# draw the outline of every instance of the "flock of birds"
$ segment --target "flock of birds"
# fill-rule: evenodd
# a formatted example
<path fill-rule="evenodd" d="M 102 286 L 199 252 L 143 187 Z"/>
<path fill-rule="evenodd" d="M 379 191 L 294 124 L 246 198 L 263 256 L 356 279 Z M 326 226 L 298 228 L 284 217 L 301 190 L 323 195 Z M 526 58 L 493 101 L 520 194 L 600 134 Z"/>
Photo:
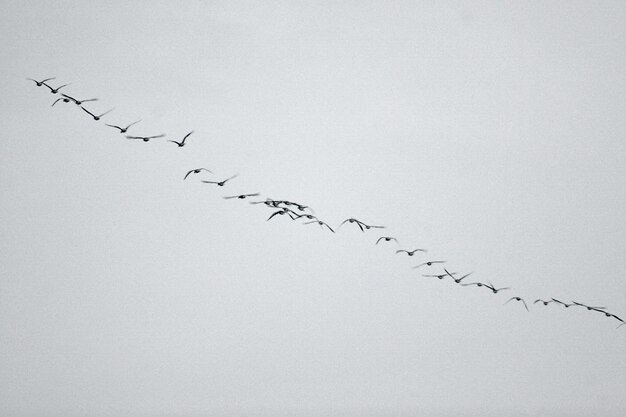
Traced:
<path fill-rule="evenodd" d="M 316 224 L 329 232 L 336 233 L 335 229 L 326 222 L 318 218 L 310 206 L 286 200 L 278 200 L 267 198 L 265 200 L 249 202 L 254 205 L 261 203 L 273 211 L 266 220 L 269 221 L 278 217 L 289 217 L 293 222 L 304 218 L 304 225 Z M 26 79 L 34 82 L 37 87 L 45 87 L 54 95 L 61 95 L 52 103 L 52 107 L 59 102 L 75 104 L 96 122 L 114 110 L 113 108 L 100 114 L 96 114 L 83 106 L 84 103 L 98 101 L 97 98 L 84 99 L 80 100 L 58 91 L 71 84 L 64 84 L 54 88 L 48 83 L 56 78 L 50 77 L 39 81 L 31 78 Z M 451 272 L 444 268 L 442 272 L 425 274 L 421 276 L 436 278 L 440 280 L 449 279 L 461 286 L 484 288 L 495 294 L 501 291 L 511 290 L 511 287 L 497 287 L 490 282 L 464 282 L 464 280 L 472 274 L 471 272 L 459 277 L 457 272 Z M 544 305 L 555 304 L 564 308 L 577 307 L 602 314 L 608 318 L 612 318 L 620 322 L 617 329 L 626 323 L 623 319 L 612 313 L 606 311 L 606 307 L 591 306 L 575 301 L 568 303 L 555 298 L 535 299 L 532 304 Z M 363 232 L 373 229 L 385 229 L 385 226 L 368 224 L 355 218 L 350 218 L 342 221 L 336 228 L 337 230 L 346 224 L 351 224 L 357 227 Z M 155 139 L 166 137 L 165 133 L 155 135 L 124 135 L 129 140 L 141 140 L 145 142 Z M 116 130 L 121 134 L 126 134 L 130 128 L 142 121 L 138 120 L 124 126 L 113 124 L 104 124 L 109 127 Z M 238 178 L 239 173 L 218 181 L 212 180 L 201 180 L 202 183 L 211 184 L 222 187 L 232 180 Z M 428 260 L 413 267 L 413 269 L 425 268 L 430 269 L 434 266 L 444 264 L 446 260 Z M 210 169 L 203 167 L 189 170 L 182 179 L 187 180 L 190 176 L 203 173 L 214 174 Z M 399 249 L 394 252 L 398 254 L 405 254 L 410 257 L 418 253 L 427 253 L 427 249 L 418 248 L 416 249 Z M 184 147 L 194 131 L 192 130 L 179 140 L 167 140 L 179 147 Z M 253 193 L 225 196 L 224 199 L 244 199 L 258 197 L 261 193 Z M 375 245 L 393 242 L 399 244 L 398 240 L 392 236 L 381 236 L 376 240 Z M 517 296 L 512 296 L 503 305 L 514 301 L 522 304 L 528 312 L 530 307 L 524 298 Z"/>

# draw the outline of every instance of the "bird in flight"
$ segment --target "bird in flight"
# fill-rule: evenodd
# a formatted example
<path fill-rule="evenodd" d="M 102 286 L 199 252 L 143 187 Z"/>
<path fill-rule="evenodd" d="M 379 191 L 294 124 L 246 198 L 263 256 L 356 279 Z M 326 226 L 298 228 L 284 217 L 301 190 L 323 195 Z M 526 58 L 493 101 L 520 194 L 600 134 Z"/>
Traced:
<path fill-rule="evenodd" d="M 345 222 L 352 223 L 356 223 L 363 233 L 365 229 L 376 228 L 385 228 L 385 226 L 378 226 L 368 225 L 358 220 L 353 218 L 350 218 L 345 220 L 338 226 L 341 227 Z"/>
<path fill-rule="evenodd" d="M 381 237 L 376 241 L 376 245 L 382 240 L 388 242 L 392 240 L 393 240 L 397 243 L 398 243 L 397 239 L 393 237 L 383 236 L 385 237 Z"/>
<path fill-rule="evenodd" d="M 551 299 L 551 300 L 557 303 L 562 305 L 566 308 L 570 307 L 571 306 L 575 304 L 568 304 L 556 299 L 552 298 Z"/>
<path fill-rule="evenodd" d="M 474 272 L 471 272 L 459 278 L 456 278 L 452 275 L 454 275 L 457 273 L 455 272 L 450 273 L 445 267 L 444 270 L 448 276 L 454 280 L 457 284 L 460 284 L 462 280 L 466 278 Z"/>
<path fill-rule="evenodd" d="M 169 141 L 174 143 L 178 145 L 178 147 L 183 147 L 185 144 L 186 139 L 193 133 L 195 132 L 193 131 L 191 131 L 183 137 L 182 141 L 179 142 L 174 140 L 169 140 Z"/>
<path fill-rule="evenodd" d="M 416 269 L 421 267 L 424 266 L 432 266 L 433 264 L 444 263 L 447 261 L 429 261 L 413 267 L 412 269 Z"/>
<path fill-rule="evenodd" d="M 397 253 L 395 254 L 404 252 L 405 253 L 409 256 L 413 256 L 416 252 L 427 252 L 427 250 L 425 249 L 415 249 L 411 251 L 410 251 L 402 249 L 395 252 Z"/>
<path fill-rule="evenodd" d="M 240 199 L 244 199 L 248 197 L 257 196 L 261 193 L 254 193 L 252 194 L 244 194 L 232 196 L 226 196 L 222 198 L 227 199 L 236 199 L 234 198 Z"/>
<path fill-rule="evenodd" d="M 213 172 L 208 169 L 204 168 L 196 168 L 198 169 L 193 169 L 187 172 L 185 176 L 184 175 L 184 180 L 191 174 L 193 173 L 196 174 L 200 173 L 202 171 L 206 171 L 210 173 L 212 173 Z"/>
<path fill-rule="evenodd" d="M 60 86 L 56 88 L 53 88 L 44 82 L 40 83 L 42 84 L 50 89 L 50 91 L 52 94 L 56 94 L 60 89 L 65 87 L 71 84 L 72 83 L 68 83 Z"/>
<path fill-rule="evenodd" d="M 538 299 L 534 301 L 533 304 L 535 304 L 539 302 L 543 303 L 544 306 L 547 306 L 549 303 L 554 302 L 556 301 L 554 300 L 548 300 Z"/>
<path fill-rule="evenodd" d="M 522 302 L 527 311 L 529 311 L 528 307 L 524 299 L 520 297 L 511 297 L 508 301 L 503 304 L 504 305 L 505 305 L 511 301 L 514 300 Z"/>
<path fill-rule="evenodd" d="M 572 301 L 573 304 L 579 306 L 587 308 L 589 310 L 593 310 L 604 309 L 607 307 L 593 307 L 585 305 L 581 303 L 575 302 L 577 301 Z"/>
<path fill-rule="evenodd" d="M 322 221 L 318 220 L 313 220 L 311 221 L 303 223 L 306 224 L 310 224 L 315 223 L 319 224 L 322 229 L 325 225 L 331 232 L 335 233 L 335 231 L 326 223 Z M 294 219 L 295 221 L 295 216 Z"/>
<path fill-rule="evenodd" d="M 63 97 L 59 98 L 58 98 L 52 103 L 51 107 L 53 107 L 57 102 L 62 101 L 66 103 L 69 103 L 71 100 L 67 98 Z"/>
<path fill-rule="evenodd" d="M 147 142 L 152 139 L 159 138 L 166 136 L 165 134 L 159 134 L 161 135 L 147 136 L 132 136 L 126 135 L 127 140 L 128 139 L 135 140 L 142 140 L 145 142 Z"/>
<path fill-rule="evenodd" d="M 275 212 L 271 215 L 269 217 L 266 221 L 268 221 L 277 215 L 281 215 L 288 214 L 291 219 L 294 220 L 296 219 L 290 214 L 291 210 L 287 209 L 288 208 L 284 208 Z"/>
<path fill-rule="evenodd" d="M 132 123 L 131 123 L 125 127 L 121 127 L 116 125 L 106 124 L 105 125 L 110 127 L 115 128 L 119 130 L 121 134 L 126 133 L 129 128 L 134 125 L 140 122 L 142 120 L 139 120 Z"/>
<path fill-rule="evenodd" d="M 49 78 L 39 81 L 36 80 L 31 78 L 27 78 L 27 80 L 30 80 L 36 83 L 37 86 L 41 87 L 47 81 L 54 80 L 55 78 L 56 77 L 52 77 L 50 78 Z"/>
<path fill-rule="evenodd" d="M 219 186 L 224 186 L 226 182 L 227 182 L 237 177 L 240 174 L 236 174 L 222 181 L 216 182 L 217 181 L 212 181 L 202 180 L 203 183 L 215 184 Z"/>
<path fill-rule="evenodd" d="M 81 105 L 81 109 L 93 117 L 94 120 L 97 121 L 105 115 L 109 113 L 115 109 L 113 108 L 99 115 L 95 115 L 83 107 Z"/>
<path fill-rule="evenodd" d="M 495 294 L 500 291 L 503 290 L 511 289 L 511 287 L 509 287 L 495 288 L 495 287 L 492 283 L 488 281 L 490 285 L 484 284 L 483 285 L 488 288 Z"/>
<path fill-rule="evenodd" d="M 65 94 L 61 94 L 65 99 L 73 101 L 76 105 L 80 105 L 85 102 L 98 101 L 98 98 L 97 98 L 78 100 L 70 96 Z"/>

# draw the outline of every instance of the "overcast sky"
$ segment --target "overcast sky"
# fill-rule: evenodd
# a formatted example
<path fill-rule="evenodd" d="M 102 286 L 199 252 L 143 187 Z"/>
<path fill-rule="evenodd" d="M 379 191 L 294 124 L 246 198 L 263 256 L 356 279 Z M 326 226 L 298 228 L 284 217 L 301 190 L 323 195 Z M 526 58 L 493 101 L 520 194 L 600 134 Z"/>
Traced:
<path fill-rule="evenodd" d="M 626 220 L 624 215 L 626 174 L 626 4 L 622 1 L 287 2 L 3 1 L 0 16 L 0 106 L 3 131 L 0 156 L 0 416 L 305 416 L 623 416 L 626 411 L 626 326 L 591 310 L 531 304 L 537 297 L 594 304 L 626 319 Z M 337 233 L 278 216 L 267 223 L 271 209 L 224 196 L 253 192 L 310 205 Z M 72 84 L 59 91 L 80 99 L 100 98 L 83 106 L 97 114 L 116 108 L 97 123 L 72 103 L 51 104 L 57 96 L 25 78 L 57 77 L 50 85 Z M 421 276 L 441 272 L 444 266 L 474 280 L 512 288 L 495 295 L 484 289 Z M 128 134 L 168 136 L 148 142 L 131 141 L 103 123 L 124 125 L 142 119 Z M 352 224 L 336 227 L 349 216 L 388 228 L 363 233 Z M 222 188 L 200 182 L 241 174 Z M 429 260 L 446 260 L 446 264 L 414 270 L 410 267 Z M 187 170 L 208 167 L 214 174 L 203 172 L 182 181 Z M 169 142 L 195 130 L 182 149 Z M 398 249 L 428 248 L 428 253 L 394 254 Z M 526 298 L 530 311 L 517 301 L 503 305 L 512 295 Z M 395 236 L 399 242 L 374 243 L 382 235 Z"/>

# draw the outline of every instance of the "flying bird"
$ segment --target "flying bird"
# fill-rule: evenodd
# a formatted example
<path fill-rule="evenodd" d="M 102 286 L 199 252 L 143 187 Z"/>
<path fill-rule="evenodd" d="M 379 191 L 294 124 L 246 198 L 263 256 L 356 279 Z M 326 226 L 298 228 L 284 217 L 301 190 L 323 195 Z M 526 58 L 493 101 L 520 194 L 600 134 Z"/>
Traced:
<path fill-rule="evenodd" d="M 341 227 L 345 222 L 352 223 L 356 223 L 363 232 L 365 229 L 378 228 L 385 228 L 385 226 L 380 226 L 368 225 L 354 218 L 350 218 L 345 220 L 338 226 Z"/>
<path fill-rule="evenodd" d="M 593 307 L 585 305 L 581 303 L 575 302 L 577 301 L 572 301 L 573 304 L 579 306 L 587 308 L 587 310 L 593 310 L 604 309 L 607 307 Z"/>
<path fill-rule="evenodd" d="M 206 168 L 196 168 L 198 169 L 193 169 L 187 172 L 185 176 L 184 175 L 184 180 L 191 174 L 193 173 L 196 174 L 200 173 L 202 171 L 206 171 L 210 173 L 212 173 L 213 172 Z"/>
<path fill-rule="evenodd" d="M 397 253 L 395 254 L 404 252 L 405 253 L 409 256 L 413 256 L 415 253 L 416 252 L 427 252 L 427 250 L 425 249 L 415 249 L 411 251 L 410 251 L 402 249 L 395 252 Z"/>
<path fill-rule="evenodd" d="M 310 224 L 315 223 L 319 224 L 322 229 L 325 225 L 331 232 L 335 233 L 335 231 L 326 223 L 322 221 L 318 220 L 313 220 L 311 221 L 303 223 L 306 224 Z M 295 218 L 294 219 L 295 221 Z"/>
<path fill-rule="evenodd" d="M 180 142 L 173 140 L 169 140 L 169 141 L 174 143 L 178 145 L 178 147 L 183 147 L 185 144 L 186 139 L 193 133 L 195 132 L 193 131 L 191 131 L 183 137 L 182 141 Z"/>
<path fill-rule="evenodd" d="M 78 100 L 70 96 L 65 94 L 61 94 L 65 99 L 73 101 L 76 105 L 80 105 L 85 102 L 98 101 L 98 98 L 97 98 Z"/>
<path fill-rule="evenodd" d="M 551 300 L 557 303 L 562 305 L 566 308 L 570 307 L 571 306 L 575 304 L 568 304 L 556 299 L 552 298 L 551 299 Z"/>
<path fill-rule="evenodd" d="M 511 287 L 509 287 L 495 288 L 495 287 L 492 283 L 488 281 L 490 285 L 484 284 L 483 285 L 488 288 L 495 294 L 500 291 L 503 290 L 511 289 Z"/>
<path fill-rule="evenodd" d="M 258 193 L 255 193 L 251 194 L 244 194 L 232 196 L 226 196 L 222 198 L 227 199 L 232 199 L 236 198 L 239 199 L 244 199 L 248 197 L 257 196 L 260 194 Z"/>
<path fill-rule="evenodd" d="M 34 80 L 36 79 L 27 78 L 27 80 L 30 80 L 36 83 L 37 86 L 41 87 L 47 81 L 54 80 L 55 78 L 56 77 L 52 77 L 40 81 Z"/>
<path fill-rule="evenodd" d="M 474 272 L 471 272 L 459 278 L 456 278 L 452 275 L 454 275 L 457 273 L 455 272 L 450 273 L 445 267 L 444 270 L 448 276 L 454 280 L 457 284 L 460 284 L 462 280 L 463 280 L 473 273 Z"/>
<path fill-rule="evenodd" d="M 126 135 L 127 140 L 128 139 L 135 140 L 142 140 L 145 142 L 147 142 L 152 139 L 159 138 L 166 136 L 165 134 L 159 134 L 161 135 L 147 136 L 130 136 Z"/>
<path fill-rule="evenodd" d="M 68 83 L 60 86 L 56 88 L 53 88 L 44 82 L 40 83 L 42 84 L 50 89 L 50 91 L 52 94 L 56 94 L 60 89 L 65 87 L 71 84 L 72 83 Z"/>
<path fill-rule="evenodd" d="M 312 214 L 302 213 L 300 214 L 294 213 L 296 219 L 302 218 L 303 217 L 307 219 L 314 220 L 318 220 L 317 217 Z"/>
<path fill-rule="evenodd" d="M 376 241 L 376 245 L 382 240 L 388 242 L 392 240 L 393 240 L 397 243 L 398 243 L 397 239 L 393 237 L 383 236 L 385 237 L 381 237 Z"/>
<path fill-rule="evenodd" d="M 61 98 L 57 98 L 52 104 L 51 107 L 53 107 L 57 102 L 62 101 L 66 103 L 69 103 L 70 101 L 70 99 L 62 97 Z"/>
<path fill-rule="evenodd" d="M 129 128 L 134 125 L 140 122 L 142 120 L 139 120 L 132 123 L 131 123 L 125 127 L 121 127 L 116 125 L 106 124 L 104 125 L 114 128 L 119 129 L 119 133 L 124 134 L 122 133 L 126 133 Z"/>
<path fill-rule="evenodd" d="M 534 301 L 533 304 L 535 304 L 539 302 L 543 303 L 544 306 L 546 306 L 550 303 L 555 302 L 555 300 L 546 300 L 538 299 Z"/>
<path fill-rule="evenodd" d="M 413 267 L 412 269 L 416 269 L 426 265 L 427 266 L 432 266 L 433 264 L 440 263 L 444 263 L 447 261 L 429 261 Z"/>
<path fill-rule="evenodd" d="M 291 215 L 291 214 L 289 209 L 285 208 L 282 209 L 277 211 L 272 214 L 266 221 L 268 221 L 277 215 L 281 215 L 288 214 L 291 219 L 294 220 L 296 219 Z"/>
<path fill-rule="evenodd" d="M 236 174 L 222 181 L 216 182 L 214 181 L 210 181 L 202 180 L 203 183 L 215 184 L 219 186 L 224 186 L 226 182 L 227 182 L 237 177 L 240 174 Z"/>
<path fill-rule="evenodd" d="M 520 301 L 522 302 L 527 311 L 529 311 L 528 307 L 524 299 L 520 297 L 511 297 L 508 301 L 503 304 L 504 305 L 505 305 L 511 301 L 513 300 Z"/>
<path fill-rule="evenodd" d="M 95 121 L 97 121 L 105 115 L 109 113 L 115 109 L 113 108 L 99 115 L 95 115 L 83 107 L 81 106 L 80 108 L 87 113 L 92 116 Z"/>

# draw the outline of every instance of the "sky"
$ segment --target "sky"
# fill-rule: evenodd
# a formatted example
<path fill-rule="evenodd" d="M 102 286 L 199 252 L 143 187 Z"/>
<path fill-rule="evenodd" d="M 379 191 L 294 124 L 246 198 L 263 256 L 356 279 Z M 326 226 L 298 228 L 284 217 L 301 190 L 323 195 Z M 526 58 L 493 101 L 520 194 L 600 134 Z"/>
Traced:
<path fill-rule="evenodd" d="M 0 161 L 0 416 L 190 416 L 622 416 L 626 411 L 626 326 L 616 329 L 619 321 L 579 307 L 531 304 L 536 298 L 554 298 L 602 307 L 624 319 L 626 315 L 626 194 L 626 53 L 626 3 L 618 1 L 287 2 L 193 1 L 77 2 L 3 1 L 0 16 L 0 116 L 3 128 Z M 224 196 L 258 192 L 260 196 L 309 204 L 337 233 L 278 216 L 267 222 L 271 209 Z M 113 111 L 96 122 L 72 103 L 51 103 L 59 96 L 25 78 L 47 79 L 76 99 L 99 98 L 83 106 L 93 112 Z M 421 276 L 444 269 L 512 289 L 493 294 L 485 289 Z M 105 123 L 124 125 L 142 119 L 127 134 L 168 136 L 148 142 L 129 140 Z M 362 231 L 341 221 L 353 217 L 386 229 Z M 223 187 L 202 183 L 240 174 Z M 186 171 L 200 167 L 212 170 L 182 180 Z M 517 302 L 504 303 L 514 295 L 526 299 L 530 312 Z M 427 248 L 411 258 L 395 250 Z M 193 131 L 182 149 L 171 142 Z M 411 268 L 430 260 L 445 260 L 446 264 Z M 394 236 L 398 241 L 376 243 L 380 236 Z"/>

